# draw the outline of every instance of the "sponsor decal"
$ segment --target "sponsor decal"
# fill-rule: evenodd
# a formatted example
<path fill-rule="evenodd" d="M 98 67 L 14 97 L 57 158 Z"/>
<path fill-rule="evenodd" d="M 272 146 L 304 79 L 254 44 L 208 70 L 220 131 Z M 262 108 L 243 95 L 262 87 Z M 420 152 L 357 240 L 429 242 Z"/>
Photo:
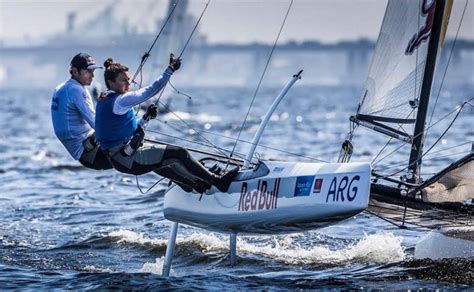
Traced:
<path fill-rule="evenodd" d="M 268 210 L 277 208 L 278 195 L 279 191 L 280 182 L 281 178 L 278 178 L 273 181 L 273 186 L 270 190 L 270 182 L 266 180 L 258 180 L 257 187 L 256 189 L 252 191 L 248 190 L 248 185 L 245 181 L 242 185 L 240 198 L 239 203 L 238 211 L 243 211 Z"/>
<path fill-rule="evenodd" d="M 407 55 L 411 55 L 419 46 L 422 42 L 428 39 L 431 33 L 434 18 L 435 6 L 435 1 L 431 1 L 431 3 L 428 3 L 428 0 L 423 0 L 421 7 L 421 15 L 425 17 L 425 22 L 418 32 L 413 35 L 408 44 L 405 53 Z"/>
<path fill-rule="evenodd" d="M 297 177 L 294 194 L 295 198 L 297 196 L 309 196 L 314 178 L 314 176 L 301 176 Z"/>
<path fill-rule="evenodd" d="M 282 172 L 284 169 L 284 167 L 274 167 L 273 172 Z"/>
<path fill-rule="evenodd" d="M 313 193 L 320 193 L 322 188 L 323 180 L 322 178 L 319 178 L 315 180 L 313 189 Z"/>
<path fill-rule="evenodd" d="M 346 198 L 349 202 L 353 201 L 356 197 L 358 191 L 357 182 L 360 181 L 360 177 L 361 176 L 357 175 L 349 179 L 349 176 L 345 176 L 338 181 L 337 177 L 334 177 L 331 182 L 327 196 L 326 201 L 327 203 L 332 196 L 332 202 L 337 202 L 339 201 L 344 202 Z"/>

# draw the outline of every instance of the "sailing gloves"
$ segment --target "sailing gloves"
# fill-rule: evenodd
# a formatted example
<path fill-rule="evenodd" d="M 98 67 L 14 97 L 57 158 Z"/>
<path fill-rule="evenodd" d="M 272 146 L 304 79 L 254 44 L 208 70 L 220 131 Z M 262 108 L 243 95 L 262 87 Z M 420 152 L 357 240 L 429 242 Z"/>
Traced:
<path fill-rule="evenodd" d="M 146 112 L 143 116 L 143 120 L 148 121 L 157 117 L 158 110 L 156 105 L 154 104 L 150 104 L 152 105 L 149 105 Z"/>
<path fill-rule="evenodd" d="M 181 61 L 183 61 L 179 58 L 175 58 L 174 54 L 172 52 L 170 55 L 169 67 L 173 72 L 177 71 L 180 67 L 181 65 Z"/>
<path fill-rule="evenodd" d="M 86 152 L 88 152 L 92 150 L 97 147 L 97 143 L 96 139 L 95 132 L 94 132 L 83 141 L 83 146 Z"/>
<path fill-rule="evenodd" d="M 133 136 L 129 142 L 129 143 L 124 146 L 121 151 L 122 155 L 125 156 L 129 156 L 133 155 L 138 148 L 142 146 L 143 146 L 143 142 L 145 137 L 145 132 L 142 126 L 138 125 Z"/>

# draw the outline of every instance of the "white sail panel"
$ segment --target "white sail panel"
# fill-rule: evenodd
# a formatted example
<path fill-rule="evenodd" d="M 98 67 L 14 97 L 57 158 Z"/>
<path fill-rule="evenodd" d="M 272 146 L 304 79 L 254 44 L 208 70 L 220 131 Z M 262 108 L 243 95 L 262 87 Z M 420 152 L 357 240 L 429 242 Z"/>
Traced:
<path fill-rule="evenodd" d="M 424 202 L 436 203 L 453 202 L 461 202 L 474 199 L 474 157 L 471 153 L 471 159 L 464 164 L 452 169 L 447 172 L 437 180 L 430 184 L 422 190 L 422 197 Z"/>
<path fill-rule="evenodd" d="M 384 122 L 413 123 L 416 115 L 416 106 L 421 87 L 428 49 L 428 45 L 434 14 L 434 1 L 422 0 L 418 1 L 410 0 L 390 0 L 388 4 L 371 65 L 362 95 L 358 115 L 368 116 L 372 119 Z"/>

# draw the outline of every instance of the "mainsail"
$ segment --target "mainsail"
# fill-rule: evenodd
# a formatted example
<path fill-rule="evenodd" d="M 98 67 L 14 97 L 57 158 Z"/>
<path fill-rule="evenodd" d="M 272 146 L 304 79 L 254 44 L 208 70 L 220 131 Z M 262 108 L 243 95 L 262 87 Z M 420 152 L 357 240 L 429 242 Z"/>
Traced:
<path fill-rule="evenodd" d="M 435 1 L 391 0 L 388 4 L 372 61 L 362 95 L 358 111 L 355 120 L 365 122 L 376 126 L 375 130 L 382 129 L 385 134 L 396 134 L 397 138 L 411 142 L 413 130 L 426 63 L 428 52 L 428 45 L 430 40 L 435 8 Z M 408 130 L 406 124 L 411 124 Z"/>
<path fill-rule="evenodd" d="M 439 52 L 439 48 L 443 43 L 453 1 L 437 0 L 389 0 L 374 54 L 356 116 L 351 117 L 351 121 L 411 144 L 410 158 L 407 162 L 407 175 L 400 179 L 374 173 L 369 208 L 369 212 L 391 221 L 407 222 L 431 228 L 450 226 L 468 226 L 472 224 L 474 189 L 474 152 L 467 155 L 424 182 L 420 177 L 420 166 L 422 161 L 426 119 L 436 62 Z"/>

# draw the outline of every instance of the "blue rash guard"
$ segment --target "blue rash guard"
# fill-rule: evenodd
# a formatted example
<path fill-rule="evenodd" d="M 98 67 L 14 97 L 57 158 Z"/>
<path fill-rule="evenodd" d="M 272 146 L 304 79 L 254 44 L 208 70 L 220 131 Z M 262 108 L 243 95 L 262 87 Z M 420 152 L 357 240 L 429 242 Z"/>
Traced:
<path fill-rule="evenodd" d="M 96 132 L 96 138 L 102 149 L 107 150 L 117 145 L 127 143 L 132 137 L 137 127 L 137 122 L 134 111 L 132 110 L 127 111 L 126 114 L 118 115 L 113 112 L 113 108 L 116 100 L 120 94 L 110 90 L 106 95 L 104 99 L 98 101 L 96 109 L 96 125 L 97 123 Z"/>
<path fill-rule="evenodd" d="M 51 111 L 51 116 L 55 134 L 74 159 L 79 160 L 84 150 L 82 143 L 93 130 L 95 127 L 95 111 L 91 97 L 86 88 L 74 79 L 69 80 L 57 86 L 52 96 Z"/>
<path fill-rule="evenodd" d="M 132 91 L 122 94 L 111 91 L 107 92 L 105 100 L 97 102 L 97 113 L 95 122 L 97 131 L 96 138 L 102 149 L 106 150 L 127 142 L 131 138 L 139 123 L 143 125 L 143 120 L 136 121 L 133 106 L 137 105 L 149 99 L 158 93 L 166 84 L 173 73 L 172 69 L 168 67 L 159 78 L 155 80 L 152 84 L 136 91 Z"/>

